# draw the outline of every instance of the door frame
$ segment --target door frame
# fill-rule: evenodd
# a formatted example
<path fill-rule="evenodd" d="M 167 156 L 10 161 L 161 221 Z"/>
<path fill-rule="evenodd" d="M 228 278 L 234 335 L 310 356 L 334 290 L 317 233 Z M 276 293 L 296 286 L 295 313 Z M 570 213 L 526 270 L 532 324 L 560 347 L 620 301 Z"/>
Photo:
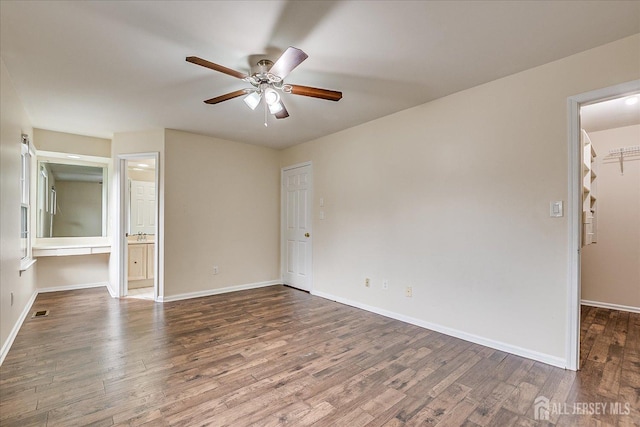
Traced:
<path fill-rule="evenodd" d="M 580 357 L 580 315 L 581 293 L 581 250 L 582 178 L 581 173 L 582 151 L 580 133 L 580 108 L 583 106 L 627 95 L 640 91 L 640 80 L 631 81 L 569 97 L 567 101 L 569 165 L 569 204 L 568 215 L 569 237 L 568 299 L 566 347 L 565 352 L 567 369 L 578 370 Z"/>
<path fill-rule="evenodd" d="M 162 301 L 164 292 L 163 279 L 159 274 L 160 268 L 160 245 L 163 240 L 159 223 L 162 192 L 160 188 L 160 163 L 159 152 L 146 152 L 140 153 L 118 154 L 115 169 L 117 194 L 116 201 L 116 224 L 114 228 L 116 233 L 115 246 L 118 282 L 117 293 L 118 297 L 126 296 L 127 270 L 127 240 L 125 235 L 129 219 L 128 218 L 127 186 L 128 184 L 127 161 L 151 158 L 155 160 L 155 177 L 156 191 L 155 224 L 154 279 L 154 301 Z"/>
<path fill-rule="evenodd" d="M 280 188 L 281 196 L 280 249 L 280 278 L 283 284 L 286 284 L 284 279 L 285 275 L 285 261 L 286 257 L 285 250 L 285 236 L 286 220 L 285 216 L 286 210 L 286 201 L 284 189 L 284 175 L 286 171 L 308 166 L 310 171 L 309 174 L 309 198 L 311 208 L 309 214 L 309 223 L 311 227 L 312 240 L 309 248 L 311 261 L 308 266 L 309 272 L 308 278 L 309 282 L 309 287 L 308 292 L 313 292 L 313 200 L 313 166 L 311 161 L 307 161 L 305 162 L 299 163 L 287 166 L 281 168 L 281 184 Z"/>

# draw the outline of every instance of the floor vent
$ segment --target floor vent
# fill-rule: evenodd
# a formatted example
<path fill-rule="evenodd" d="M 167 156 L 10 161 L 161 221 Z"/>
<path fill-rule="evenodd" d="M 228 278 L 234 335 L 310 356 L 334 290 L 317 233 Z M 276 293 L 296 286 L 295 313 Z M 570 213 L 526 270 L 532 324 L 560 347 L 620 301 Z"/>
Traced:
<path fill-rule="evenodd" d="M 40 311 L 36 311 L 32 314 L 31 318 L 34 318 L 45 317 L 49 315 L 49 310 L 38 310 Z"/>

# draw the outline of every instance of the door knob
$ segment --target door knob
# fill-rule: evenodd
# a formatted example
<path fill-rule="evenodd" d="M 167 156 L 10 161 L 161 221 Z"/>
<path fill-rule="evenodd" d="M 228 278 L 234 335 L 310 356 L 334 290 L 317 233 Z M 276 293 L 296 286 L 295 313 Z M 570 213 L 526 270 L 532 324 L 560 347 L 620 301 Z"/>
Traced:
<path fill-rule="evenodd" d="M 308 233 L 305 233 L 305 237 L 308 237 L 306 238 L 310 237 L 310 233 L 306 232 Z"/>

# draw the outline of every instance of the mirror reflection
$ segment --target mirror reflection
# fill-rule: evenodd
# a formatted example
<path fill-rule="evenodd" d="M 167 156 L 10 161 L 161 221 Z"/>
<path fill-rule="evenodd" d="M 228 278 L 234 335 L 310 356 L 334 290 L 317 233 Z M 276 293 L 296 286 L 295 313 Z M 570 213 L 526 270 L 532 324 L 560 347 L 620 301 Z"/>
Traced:
<path fill-rule="evenodd" d="M 57 163 L 53 161 L 40 161 L 38 166 L 37 195 L 37 237 L 41 238 L 54 237 L 94 237 L 106 235 L 106 179 L 106 168 L 102 167 L 64 163 Z"/>

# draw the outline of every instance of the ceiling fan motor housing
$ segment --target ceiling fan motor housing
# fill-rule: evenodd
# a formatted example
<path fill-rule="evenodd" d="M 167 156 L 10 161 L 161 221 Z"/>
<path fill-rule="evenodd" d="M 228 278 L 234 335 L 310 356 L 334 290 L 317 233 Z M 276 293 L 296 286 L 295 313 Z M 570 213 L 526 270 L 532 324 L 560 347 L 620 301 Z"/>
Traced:
<path fill-rule="evenodd" d="M 258 61 L 256 65 L 257 66 L 252 67 L 252 75 L 260 75 L 266 77 L 266 76 L 273 65 L 272 61 L 268 59 L 263 59 L 259 61 Z"/>

